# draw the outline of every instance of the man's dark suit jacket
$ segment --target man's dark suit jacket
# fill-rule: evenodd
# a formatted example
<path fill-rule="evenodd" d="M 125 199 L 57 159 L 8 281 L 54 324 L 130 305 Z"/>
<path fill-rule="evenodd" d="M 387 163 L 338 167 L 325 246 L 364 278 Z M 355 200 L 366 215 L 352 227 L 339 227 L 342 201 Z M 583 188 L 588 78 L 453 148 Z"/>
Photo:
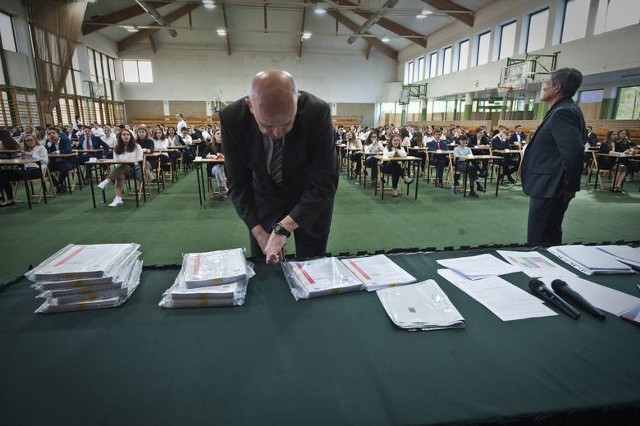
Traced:
<path fill-rule="evenodd" d="M 588 141 L 591 147 L 592 146 L 597 146 L 597 135 L 593 132 L 589 132 L 587 135 Z"/>
<path fill-rule="evenodd" d="M 58 150 L 60 154 L 69 154 L 73 152 L 71 140 L 60 132 L 60 136 L 58 144 L 57 149 L 55 144 L 48 139 L 45 143 L 45 148 L 47 149 L 48 153 L 52 153 Z"/>
<path fill-rule="evenodd" d="M 560 189 L 573 192 L 579 191 L 584 158 L 584 147 L 583 136 L 585 132 L 585 122 L 581 111 L 571 98 L 563 98 L 550 109 L 525 149 L 521 173 L 522 184 L 524 193 L 532 197 L 543 198 L 554 198 Z"/>
<path fill-rule="evenodd" d="M 525 141 L 526 143 L 526 137 L 524 133 L 522 132 L 516 132 L 512 133 L 510 138 L 509 141 L 512 144 L 519 142 L 518 139 L 518 135 L 520 135 L 520 142 L 524 143 Z"/>
<path fill-rule="evenodd" d="M 253 115 L 246 104 L 246 99 L 241 99 L 228 106 L 220 113 L 223 147 L 229 195 L 238 214 L 250 230 L 260 223 L 269 233 L 272 226 L 288 214 L 307 232 L 315 238 L 322 238 L 329 234 L 333 204 L 339 175 L 330 109 L 327 103 L 306 92 L 299 92 L 297 112 L 292 130 L 285 137 L 283 156 L 283 176 L 281 189 L 276 185 L 268 174 L 263 136 Z"/>

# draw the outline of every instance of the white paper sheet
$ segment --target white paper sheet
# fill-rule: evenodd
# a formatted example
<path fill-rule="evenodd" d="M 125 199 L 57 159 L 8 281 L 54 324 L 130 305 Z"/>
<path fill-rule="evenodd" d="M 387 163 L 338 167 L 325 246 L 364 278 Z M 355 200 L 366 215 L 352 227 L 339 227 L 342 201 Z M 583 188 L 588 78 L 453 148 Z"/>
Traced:
<path fill-rule="evenodd" d="M 626 264 L 633 266 L 640 267 L 640 248 L 634 248 L 627 245 L 607 245 L 605 246 L 596 246 L 596 248 L 607 253 L 608 254 L 614 256 L 618 260 Z"/>
<path fill-rule="evenodd" d="M 501 275 L 520 271 L 519 269 L 505 262 L 490 254 L 482 254 L 474 256 L 448 259 L 437 260 L 437 263 L 449 269 L 454 270 L 468 279 L 474 280 L 481 279 L 493 276 Z"/>
<path fill-rule="evenodd" d="M 497 250 L 497 253 L 501 255 L 504 259 L 512 265 L 518 268 L 527 275 L 532 278 L 536 278 L 544 276 L 558 278 L 569 276 L 576 276 L 574 273 L 552 261 L 543 255 L 535 251 L 524 252 L 518 251 Z"/>
<path fill-rule="evenodd" d="M 631 267 L 620 262 L 614 257 L 598 249 L 594 246 L 574 245 L 568 245 L 564 246 L 558 246 L 550 247 L 548 251 L 587 275 L 598 274 L 634 273 Z"/>
<path fill-rule="evenodd" d="M 363 282 L 366 290 L 370 292 L 374 291 L 387 287 L 399 286 L 415 282 L 416 278 L 411 275 L 386 256 L 382 254 L 373 256 L 345 259 L 341 260 L 344 265 L 358 278 Z"/>
<path fill-rule="evenodd" d="M 557 315 L 557 313 L 545 306 L 540 299 L 499 277 L 495 276 L 477 280 L 469 280 L 452 270 L 444 269 L 438 269 L 438 274 L 479 302 L 502 320 L 507 321 L 539 317 L 544 317 Z"/>

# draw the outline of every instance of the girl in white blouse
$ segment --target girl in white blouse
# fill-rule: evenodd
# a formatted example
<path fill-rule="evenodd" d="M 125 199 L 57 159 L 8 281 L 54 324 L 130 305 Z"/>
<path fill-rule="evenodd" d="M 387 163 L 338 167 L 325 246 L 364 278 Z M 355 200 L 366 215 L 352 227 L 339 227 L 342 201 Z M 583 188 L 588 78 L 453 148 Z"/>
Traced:
<path fill-rule="evenodd" d="M 113 201 L 108 205 L 111 207 L 116 207 L 122 204 L 123 188 L 126 177 L 127 178 L 135 177 L 136 181 L 142 182 L 141 166 L 140 162 L 133 165 L 127 164 L 121 164 L 112 171 L 106 179 L 101 182 L 98 186 L 103 191 L 111 181 L 115 181 L 115 191 L 116 195 Z M 136 143 L 132 134 L 128 129 L 123 129 L 118 135 L 116 144 L 114 148 L 114 160 L 135 161 L 142 162 L 143 158 L 143 152 L 141 146 Z"/>
<path fill-rule="evenodd" d="M 392 196 L 397 198 L 397 187 L 400 177 L 402 177 L 405 183 L 409 184 L 414 180 L 406 176 L 404 168 L 402 166 L 401 162 L 397 161 L 384 161 L 381 167 L 382 172 L 386 174 L 391 174 L 392 178 Z M 388 145 L 383 151 L 383 159 L 398 157 L 406 158 L 407 154 L 406 152 L 401 146 L 402 139 L 399 134 L 395 134 Z"/>
<path fill-rule="evenodd" d="M 27 179 L 35 179 L 41 177 L 48 164 L 48 154 L 45 147 L 38 144 L 33 134 L 26 134 L 23 140 L 24 147 L 21 153 L 21 157 L 31 157 L 36 161 L 40 161 L 40 165 L 35 162 L 25 164 L 24 169 L 6 169 L 0 170 L 0 187 L 6 195 L 5 203 L 0 204 L 0 207 L 14 206 L 16 204 L 13 195 L 12 181 Z"/>

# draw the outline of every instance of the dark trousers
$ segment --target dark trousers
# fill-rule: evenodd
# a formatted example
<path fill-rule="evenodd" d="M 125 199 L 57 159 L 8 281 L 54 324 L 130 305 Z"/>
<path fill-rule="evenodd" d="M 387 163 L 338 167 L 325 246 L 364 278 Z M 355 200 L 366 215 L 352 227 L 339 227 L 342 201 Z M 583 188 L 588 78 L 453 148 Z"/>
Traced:
<path fill-rule="evenodd" d="M 444 168 L 449 165 L 449 157 L 442 155 L 432 155 L 430 160 L 430 164 L 436 164 L 436 177 L 438 181 L 442 182 L 443 178 Z"/>
<path fill-rule="evenodd" d="M 366 158 L 365 162 L 365 166 L 371 168 L 371 179 L 372 181 L 376 181 L 377 177 L 377 162 L 378 160 L 374 157 L 376 156 L 370 156 Z"/>
<path fill-rule="evenodd" d="M 57 180 L 54 176 L 53 179 L 54 183 L 57 187 L 64 186 L 68 176 L 68 172 L 75 168 L 75 164 L 70 162 L 62 161 L 55 161 L 49 163 L 49 169 L 52 171 L 56 171 L 60 172 Z"/>
<path fill-rule="evenodd" d="M 351 154 L 350 159 L 351 162 L 356 164 L 355 165 L 356 175 L 359 175 L 361 171 L 362 165 L 361 160 L 362 154 L 360 153 L 354 153 L 356 154 Z"/>
<path fill-rule="evenodd" d="M 527 245 L 532 246 L 538 246 L 557 245 L 561 244 L 562 236 L 562 222 L 570 201 L 570 199 L 560 198 L 542 198 L 530 197 L 529 213 L 528 218 Z"/>
<path fill-rule="evenodd" d="M 14 198 L 11 182 L 25 179 L 33 179 L 41 177 L 41 170 L 38 166 L 37 168 L 27 168 L 26 170 L 18 169 L 10 169 L 0 170 L 0 189 L 7 195 L 7 199 L 10 200 Z"/>
<path fill-rule="evenodd" d="M 404 169 L 398 161 L 389 161 L 382 164 L 381 171 L 386 174 L 390 174 L 392 178 L 392 188 L 397 190 L 398 183 L 400 177 L 404 177 L 405 175 Z"/>

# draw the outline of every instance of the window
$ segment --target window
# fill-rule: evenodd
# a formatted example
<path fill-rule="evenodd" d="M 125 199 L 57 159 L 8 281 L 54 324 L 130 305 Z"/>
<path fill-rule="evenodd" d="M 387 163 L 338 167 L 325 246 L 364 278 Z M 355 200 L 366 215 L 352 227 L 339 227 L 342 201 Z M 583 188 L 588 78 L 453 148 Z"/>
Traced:
<path fill-rule="evenodd" d="M 560 42 L 565 43 L 585 37 L 586 33 L 586 23 L 588 19 L 590 0 L 566 0 L 564 15 L 561 38 Z"/>
<path fill-rule="evenodd" d="M 2 44 L 2 49 L 9 51 L 17 52 L 15 37 L 13 26 L 12 17 L 4 13 L 0 12 L 0 41 Z"/>
<path fill-rule="evenodd" d="M 529 22 L 527 36 L 526 52 L 530 52 L 544 48 L 546 43 L 547 26 L 549 13 L 548 8 L 529 15 Z"/>
<path fill-rule="evenodd" d="M 447 74 L 451 72 L 452 56 L 452 47 L 450 46 L 443 49 L 443 66 L 441 72 L 441 74 Z"/>
<path fill-rule="evenodd" d="M 633 86 L 629 87 L 622 87 L 618 89 L 618 95 L 617 97 L 618 101 L 616 109 L 615 119 L 633 119 L 635 120 L 640 119 L 640 86 Z"/>
<path fill-rule="evenodd" d="M 145 83 L 153 83 L 152 69 L 151 62 L 147 60 L 122 60 L 124 79 L 125 82 Z"/>
<path fill-rule="evenodd" d="M 6 83 L 5 77 L 4 75 L 4 71 L 3 58 L 1 54 L 0 57 L 0 85 L 5 85 Z"/>
<path fill-rule="evenodd" d="M 636 24 L 640 22 L 640 7 L 638 7 L 637 0 L 600 0 L 597 12 L 594 34 L 598 34 Z"/>
<path fill-rule="evenodd" d="M 405 71 L 404 84 L 409 84 L 413 82 L 414 66 L 414 61 L 412 60 L 413 61 L 408 61 L 405 65 Z"/>
<path fill-rule="evenodd" d="M 514 21 L 509 23 L 502 25 L 501 30 L 500 42 L 499 53 L 498 59 L 503 59 L 513 55 L 514 51 L 516 30 L 516 21 Z"/>
<path fill-rule="evenodd" d="M 423 56 L 418 58 L 418 65 L 417 70 L 418 74 L 416 78 L 416 80 L 422 80 L 426 77 L 425 76 L 426 58 Z"/>
<path fill-rule="evenodd" d="M 468 64 L 469 44 L 469 40 L 466 40 L 459 43 L 458 50 L 459 51 L 458 55 L 458 59 L 457 70 L 463 70 L 467 68 Z"/>
<path fill-rule="evenodd" d="M 429 78 L 432 78 L 436 76 L 437 70 L 437 52 L 435 52 L 430 54 L 429 59 L 430 57 L 429 74 Z"/>
<path fill-rule="evenodd" d="M 488 31 L 478 36 L 477 44 L 476 57 L 476 65 L 482 65 L 488 63 L 489 59 L 489 52 L 490 32 Z"/>

